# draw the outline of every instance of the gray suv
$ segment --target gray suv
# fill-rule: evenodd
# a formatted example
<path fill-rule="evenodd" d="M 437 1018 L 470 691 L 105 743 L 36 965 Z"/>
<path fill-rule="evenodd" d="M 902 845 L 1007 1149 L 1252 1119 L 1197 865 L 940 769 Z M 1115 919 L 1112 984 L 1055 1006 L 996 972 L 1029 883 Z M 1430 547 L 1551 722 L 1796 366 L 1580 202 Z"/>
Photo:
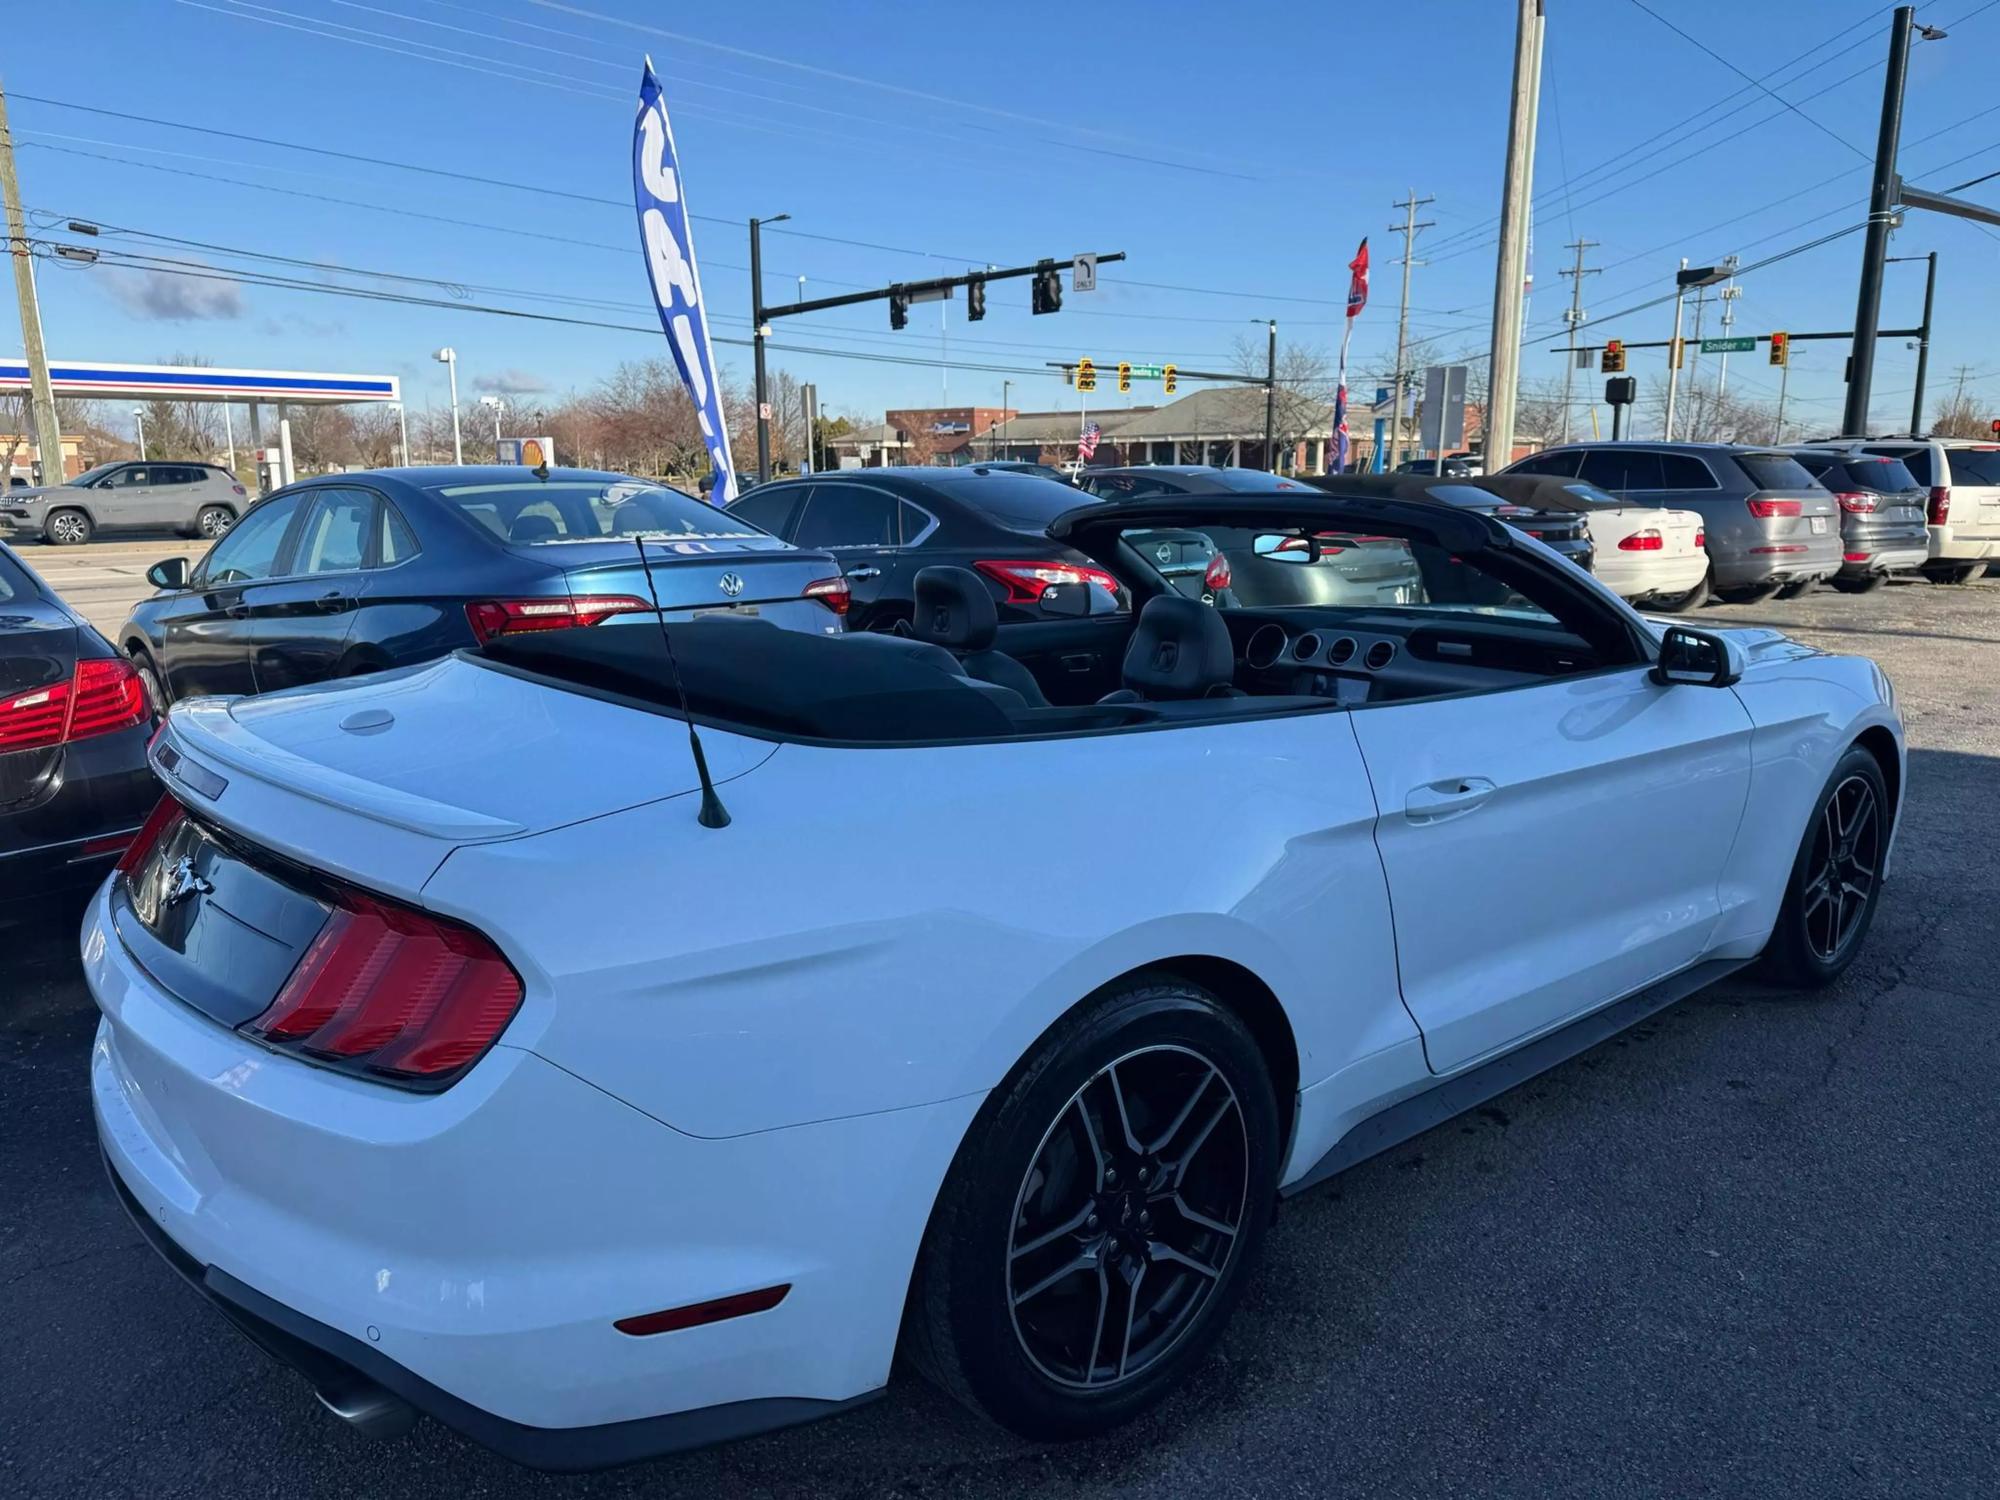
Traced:
<path fill-rule="evenodd" d="M 218 465 L 194 462 L 115 461 L 94 468 L 61 485 L 0 491 L 0 538 L 11 540 L 40 539 L 57 545 L 79 545 L 101 531 L 164 530 L 211 540 L 225 533 L 252 498 L 234 476 Z"/>
<path fill-rule="evenodd" d="M 1777 594 L 1790 598 L 1839 573 L 1843 560 L 1840 512 L 1832 494 L 1788 453 L 1764 448 L 1702 443 L 1581 443 L 1548 449 L 1502 471 L 1576 477 L 1609 491 L 1627 503 L 1697 512 L 1702 518 L 1714 594 L 1732 603 L 1757 602 Z"/>

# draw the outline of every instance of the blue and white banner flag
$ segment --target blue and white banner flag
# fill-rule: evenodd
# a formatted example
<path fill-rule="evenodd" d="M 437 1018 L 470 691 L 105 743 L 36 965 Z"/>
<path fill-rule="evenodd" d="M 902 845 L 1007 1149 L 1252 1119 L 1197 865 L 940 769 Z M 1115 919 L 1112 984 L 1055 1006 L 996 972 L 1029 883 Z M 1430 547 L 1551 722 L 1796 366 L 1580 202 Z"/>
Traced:
<path fill-rule="evenodd" d="M 693 401 L 717 482 L 709 496 L 713 504 L 727 505 L 738 490 L 691 233 L 691 224 L 661 87 L 648 57 L 643 76 L 633 146 L 634 187 L 639 226 L 655 303 L 678 368 Z"/>

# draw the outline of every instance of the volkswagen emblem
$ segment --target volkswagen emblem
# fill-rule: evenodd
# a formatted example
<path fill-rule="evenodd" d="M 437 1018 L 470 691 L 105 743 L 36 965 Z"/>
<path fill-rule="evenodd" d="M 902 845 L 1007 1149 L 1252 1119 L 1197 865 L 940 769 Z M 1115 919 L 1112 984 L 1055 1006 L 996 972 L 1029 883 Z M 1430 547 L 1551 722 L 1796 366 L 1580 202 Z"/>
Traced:
<path fill-rule="evenodd" d="M 170 867 L 162 894 L 165 905 L 171 907 L 196 894 L 209 894 L 213 892 L 213 884 L 195 871 L 193 857 L 184 855 Z"/>
<path fill-rule="evenodd" d="M 719 578 L 719 586 L 722 593 L 727 597 L 734 598 L 742 593 L 744 586 L 741 576 L 733 572 L 726 572 Z"/>

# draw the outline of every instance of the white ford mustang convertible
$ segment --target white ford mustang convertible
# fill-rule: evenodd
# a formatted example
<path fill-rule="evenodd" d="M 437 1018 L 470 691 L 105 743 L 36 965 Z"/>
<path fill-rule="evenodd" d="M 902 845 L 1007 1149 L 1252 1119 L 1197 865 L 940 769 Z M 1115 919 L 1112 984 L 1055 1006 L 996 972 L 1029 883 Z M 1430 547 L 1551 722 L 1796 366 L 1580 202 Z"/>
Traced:
<path fill-rule="evenodd" d="M 319 689 L 176 705 L 151 754 L 168 795 L 87 914 L 82 955 L 103 1018 L 91 1062 L 95 1115 L 114 1190 L 159 1252 L 261 1346 L 301 1371 L 334 1412 L 378 1432 L 427 1414 L 525 1463 L 557 1469 L 619 1462 L 833 1413 L 881 1391 L 899 1354 L 975 1408 L 1032 1437 L 1092 1434 L 1155 1404 L 1207 1354 L 1246 1284 L 1275 1202 L 1491 1096 L 1747 963 L 1794 988 L 1828 984 L 1854 960 L 1880 898 L 1905 775 L 1900 720 L 1881 671 L 1762 631 L 1655 625 L 1537 542 L 1475 511 L 1334 482 L 1321 492 L 1085 504 L 1048 528 L 1103 569 L 1045 569 L 1038 622 L 996 627 L 993 584 L 956 567 L 919 574 L 912 636 L 808 637 L 718 608 L 498 639 L 443 661 Z M 1192 532 L 1210 557 L 1208 599 L 1175 591 L 1152 562 Z M 1357 550 L 1407 553 L 1376 598 L 1344 562 Z"/>

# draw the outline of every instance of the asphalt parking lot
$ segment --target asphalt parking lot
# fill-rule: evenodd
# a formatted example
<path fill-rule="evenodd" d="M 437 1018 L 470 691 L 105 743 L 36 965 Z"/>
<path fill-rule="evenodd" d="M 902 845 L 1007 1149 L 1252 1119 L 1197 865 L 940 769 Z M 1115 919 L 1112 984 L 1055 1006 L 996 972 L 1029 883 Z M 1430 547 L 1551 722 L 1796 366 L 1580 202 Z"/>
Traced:
<path fill-rule="evenodd" d="M 1737 983 L 1709 992 L 1288 1205 L 1222 1351 L 1160 1412 L 1094 1444 L 1038 1448 L 990 1430 L 914 1379 L 900 1376 L 885 1399 L 838 1421 L 609 1474 L 562 1479 L 523 1472 L 428 1423 L 397 1440 L 369 1444 L 320 1413 L 303 1382 L 265 1361 L 178 1281 L 129 1228 L 100 1176 L 84 1080 L 94 1017 L 74 962 L 74 910 L 38 912 L 0 936 L 0 1309 L 0 1494 L 28 1496 L 847 1495 L 994 1496 L 1046 1491 L 1080 1495 L 1992 1495 L 2000 1469 L 2000 985 L 1993 974 L 2000 859 L 2000 578 L 1956 589 L 1904 583 L 1860 599 L 1838 594 L 1701 612 L 1705 623 L 1772 622 L 1828 649 L 1875 655 L 1897 683 L 1913 751 L 1895 871 L 1866 952 L 1838 987 L 1810 998 Z M 109 629 L 145 565 L 182 547 L 152 541 L 28 555 Z"/>

